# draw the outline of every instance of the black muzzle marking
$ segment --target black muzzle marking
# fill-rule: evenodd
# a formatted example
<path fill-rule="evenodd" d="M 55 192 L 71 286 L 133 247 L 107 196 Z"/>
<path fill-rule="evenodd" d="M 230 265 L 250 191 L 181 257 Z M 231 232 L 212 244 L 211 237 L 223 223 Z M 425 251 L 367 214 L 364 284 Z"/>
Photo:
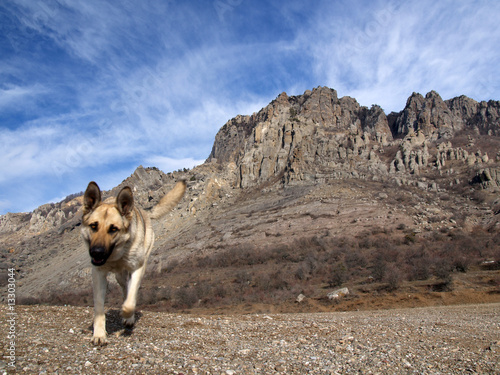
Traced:
<path fill-rule="evenodd" d="M 104 265 L 111 254 L 113 250 L 113 246 L 108 250 L 107 251 L 105 247 L 99 246 L 94 246 L 89 249 L 89 253 L 91 258 L 91 263 L 95 266 L 100 266 Z"/>

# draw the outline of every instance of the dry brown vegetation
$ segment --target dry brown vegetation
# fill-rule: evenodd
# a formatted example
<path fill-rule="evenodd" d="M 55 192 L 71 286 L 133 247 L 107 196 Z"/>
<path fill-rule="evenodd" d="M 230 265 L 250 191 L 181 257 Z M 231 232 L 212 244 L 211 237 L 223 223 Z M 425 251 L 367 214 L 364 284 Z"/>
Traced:
<path fill-rule="evenodd" d="M 178 289 L 168 286 L 162 289 L 171 289 L 164 296 L 162 306 L 168 308 L 215 307 L 249 303 L 279 304 L 294 300 L 299 293 L 321 300 L 326 294 L 325 289 L 348 286 L 355 290 L 376 291 L 380 294 L 397 291 L 404 286 L 410 288 L 421 285 L 429 291 L 453 291 L 454 281 L 470 271 L 475 274 L 487 275 L 483 261 L 490 260 L 487 264 L 490 269 L 498 269 L 500 262 L 499 236 L 493 236 L 479 229 L 471 234 L 466 234 L 459 230 L 443 233 L 436 233 L 427 238 L 402 230 L 398 233 L 389 233 L 377 227 L 371 232 L 362 234 L 353 239 L 347 238 L 312 237 L 299 239 L 288 245 L 260 247 L 249 245 L 222 250 L 210 256 L 192 258 L 180 263 L 167 266 L 168 275 L 164 280 L 186 281 Z M 500 292 L 500 273 L 493 272 L 488 282 Z M 159 303 L 154 288 L 149 288 L 144 303 Z M 163 280 L 163 274 L 157 277 Z"/>
<path fill-rule="evenodd" d="M 141 289 L 139 304 L 148 309 L 170 311 L 197 309 L 211 312 L 222 311 L 255 311 L 259 309 L 285 311 L 335 310 L 394 307 L 404 305 L 414 306 L 432 304 L 472 302 L 490 302 L 500 300 L 500 235 L 477 228 L 468 234 L 459 229 L 437 231 L 424 234 L 414 233 L 401 224 L 395 231 L 375 227 L 352 238 L 321 236 L 299 238 L 287 243 L 259 246 L 248 244 L 219 249 L 205 256 L 193 256 L 182 261 L 173 260 L 156 273 L 148 274 Z M 56 293 L 43 298 L 20 301 L 25 304 L 36 303 L 86 305 L 92 304 L 91 289 L 75 293 Z M 331 302 L 325 296 L 332 289 L 345 286 L 350 289 L 351 294 L 343 299 Z M 120 305 L 121 297 L 118 286 L 110 285 L 107 300 L 112 304 Z M 293 302 L 300 293 L 308 297 L 305 303 L 300 304 Z"/>

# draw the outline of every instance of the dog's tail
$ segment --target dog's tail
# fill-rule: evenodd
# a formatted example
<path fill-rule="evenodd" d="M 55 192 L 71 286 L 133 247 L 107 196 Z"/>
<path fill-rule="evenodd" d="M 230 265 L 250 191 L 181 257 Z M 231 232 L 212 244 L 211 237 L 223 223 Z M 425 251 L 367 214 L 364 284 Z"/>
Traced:
<path fill-rule="evenodd" d="M 179 181 L 170 192 L 167 193 L 153 209 L 150 215 L 151 219 L 159 219 L 165 215 L 175 207 L 179 202 L 182 198 L 186 190 L 186 181 Z"/>

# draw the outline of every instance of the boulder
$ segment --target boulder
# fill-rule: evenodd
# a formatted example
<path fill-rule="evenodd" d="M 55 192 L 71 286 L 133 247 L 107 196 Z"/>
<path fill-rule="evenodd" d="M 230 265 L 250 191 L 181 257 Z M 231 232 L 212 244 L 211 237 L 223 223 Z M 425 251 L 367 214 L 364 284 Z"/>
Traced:
<path fill-rule="evenodd" d="M 306 296 L 301 293 L 301 294 L 298 295 L 296 299 L 296 302 L 299 303 L 303 302 L 306 298 Z"/>
<path fill-rule="evenodd" d="M 338 299 L 345 296 L 349 294 L 349 289 L 346 287 L 345 287 L 333 291 L 327 294 L 327 296 L 329 300 L 333 300 Z"/>

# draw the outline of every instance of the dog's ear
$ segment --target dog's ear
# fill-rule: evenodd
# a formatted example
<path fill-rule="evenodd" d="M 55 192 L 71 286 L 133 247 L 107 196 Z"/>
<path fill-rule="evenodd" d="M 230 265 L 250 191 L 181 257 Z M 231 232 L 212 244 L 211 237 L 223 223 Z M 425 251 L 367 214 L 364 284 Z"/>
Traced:
<path fill-rule="evenodd" d="M 132 190 L 127 186 L 122 189 L 118 195 L 116 201 L 117 207 L 119 211 L 122 216 L 127 216 L 132 210 L 134 204 L 134 200 Z"/>
<path fill-rule="evenodd" d="M 100 204 L 101 200 L 101 193 L 100 189 L 97 184 L 93 181 L 89 183 L 84 195 L 83 203 L 83 207 L 84 213 L 85 214 L 92 211 L 93 210 Z"/>

